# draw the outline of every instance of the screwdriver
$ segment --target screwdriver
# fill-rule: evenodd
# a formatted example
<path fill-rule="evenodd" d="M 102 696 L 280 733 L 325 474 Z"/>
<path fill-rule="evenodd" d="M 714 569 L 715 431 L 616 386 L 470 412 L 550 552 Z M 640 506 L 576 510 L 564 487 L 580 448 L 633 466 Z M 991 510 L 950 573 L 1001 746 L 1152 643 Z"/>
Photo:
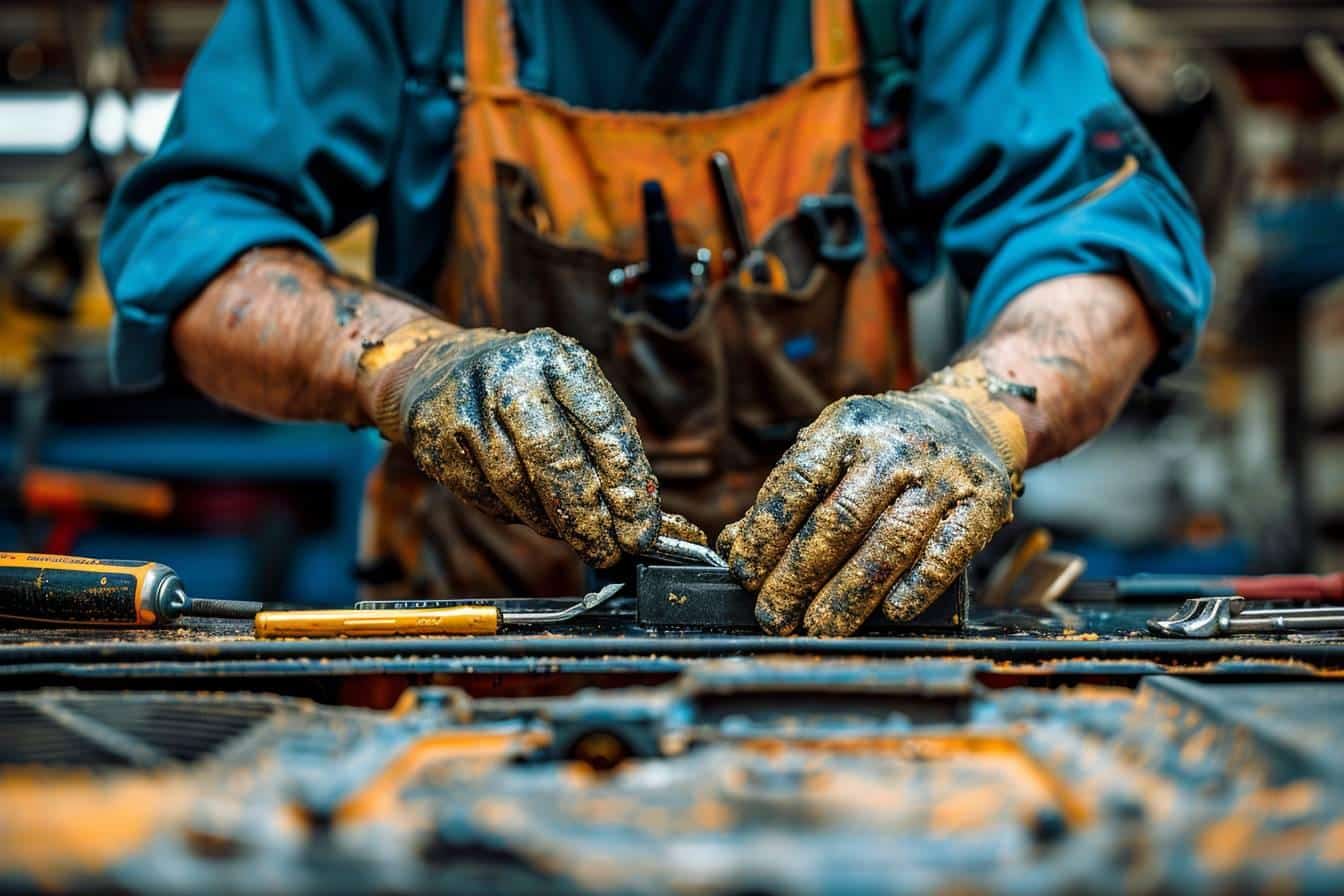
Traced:
<path fill-rule="evenodd" d="M 169 567 L 157 562 L 93 559 L 69 556 L 0 551 L 0 618 L 46 623 L 122 627 L 154 627 L 184 616 L 249 619 L 262 610 L 263 604 L 255 602 L 190 598 L 179 575 Z"/>
<path fill-rule="evenodd" d="M 558 611 L 519 612 L 505 611 L 492 604 L 442 606 L 426 608 L 388 609 L 347 609 L 270 611 L 258 613 L 255 619 L 255 633 L 258 638 L 304 637 L 372 637 L 398 635 L 495 635 L 501 626 L 507 624 L 539 625 L 569 620 L 605 602 L 623 587 L 623 583 L 613 583 L 583 597 L 577 604 Z"/>

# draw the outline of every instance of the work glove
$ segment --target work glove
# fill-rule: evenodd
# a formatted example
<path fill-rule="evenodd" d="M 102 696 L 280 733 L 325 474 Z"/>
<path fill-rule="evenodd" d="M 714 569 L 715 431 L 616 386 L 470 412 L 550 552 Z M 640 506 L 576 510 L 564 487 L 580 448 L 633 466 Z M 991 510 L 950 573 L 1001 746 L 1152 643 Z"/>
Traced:
<path fill-rule="evenodd" d="M 362 352 L 357 382 L 363 406 L 385 437 L 407 445 L 421 470 L 476 508 L 502 521 L 521 522 L 543 535 L 564 539 L 590 566 L 609 568 L 625 554 L 645 553 L 660 532 L 705 543 L 704 535 L 680 518 L 660 519 L 659 490 L 631 415 L 600 370 L 594 357 L 574 340 L 546 327 L 521 334 L 491 329 L 457 329 L 435 319 L 421 319 L 400 328 Z"/>
<path fill-rule="evenodd" d="M 1027 451 L 1020 418 L 990 393 L 1005 384 L 988 374 L 977 360 L 937 373 L 914 391 L 845 398 L 826 407 L 776 464 L 744 518 L 726 528 L 717 542 L 735 577 L 757 596 L 755 615 L 766 632 L 789 635 L 800 627 L 813 636 L 845 636 L 857 630 L 880 604 L 893 622 L 912 619 L 949 587 L 971 559 L 1012 516 L 1011 503 L 1019 488 Z"/>

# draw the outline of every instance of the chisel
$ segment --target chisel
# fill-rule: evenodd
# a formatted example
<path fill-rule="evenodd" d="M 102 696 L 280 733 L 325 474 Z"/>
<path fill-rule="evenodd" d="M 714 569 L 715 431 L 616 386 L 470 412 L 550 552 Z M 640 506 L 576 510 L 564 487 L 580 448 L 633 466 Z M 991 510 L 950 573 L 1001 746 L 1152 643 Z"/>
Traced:
<path fill-rule="evenodd" d="M 407 609 L 350 609 L 271 611 L 258 613 L 255 618 L 255 633 L 258 638 L 304 637 L 371 637 L 405 635 L 461 635 L 496 634 L 502 625 L 540 625 L 569 620 L 601 604 L 621 590 L 623 583 L 614 583 L 586 595 L 571 607 L 555 611 L 520 612 L 504 611 L 490 603 Z"/>

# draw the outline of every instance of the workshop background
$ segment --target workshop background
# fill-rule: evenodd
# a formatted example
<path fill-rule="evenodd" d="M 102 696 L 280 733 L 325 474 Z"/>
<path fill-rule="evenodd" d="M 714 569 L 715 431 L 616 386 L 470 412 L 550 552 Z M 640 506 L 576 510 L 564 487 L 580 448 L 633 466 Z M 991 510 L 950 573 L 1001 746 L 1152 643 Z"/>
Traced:
<path fill-rule="evenodd" d="M 1083 557 L 1088 580 L 1139 572 L 1231 573 L 1330 571 L 1344 568 L 1344 7 L 1335 0 L 1151 0 L 1088 4 L 1093 28 L 1118 84 L 1196 198 L 1218 280 L 1215 311 L 1196 365 L 1136 395 L 1113 430 L 1072 456 L 1030 473 L 1015 522 L 980 565 L 1036 529 L 1048 531 L 1054 550 Z M 347 605 L 354 597 L 353 558 L 363 477 L 381 452 L 377 434 L 334 426 L 261 423 L 219 409 L 179 382 L 142 395 L 116 395 L 108 385 L 107 344 L 112 311 L 96 258 L 101 218 L 116 180 L 157 146 L 185 70 L 223 5 L 205 0 L 11 2 L 0 11 L 0 391 L 0 545 L 12 549 L 157 559 L 216 596 L 267 594 L 297 603 Z M 960 320 L 957 290 L 944 282 L 924 290 L 915 307 L 919 360 L 932 370 L 954 349 Z M 372 226 L 363 221 L 332 243 L 335 256 L 351 271 L 369 274 Z"/>

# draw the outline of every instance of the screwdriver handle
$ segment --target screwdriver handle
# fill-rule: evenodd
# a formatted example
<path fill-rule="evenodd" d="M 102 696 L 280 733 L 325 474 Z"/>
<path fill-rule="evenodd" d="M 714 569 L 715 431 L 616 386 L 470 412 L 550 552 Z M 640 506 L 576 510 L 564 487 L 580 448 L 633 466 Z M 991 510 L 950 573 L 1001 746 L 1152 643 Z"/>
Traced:
<path fill-rule="evenodd" d="M 472 635 L 497 633 L 501 622 L 500 612 L 495 606 L 482 605 L 420 610 L 352 610 L 348 609 L 273 611 L 259 612 L 255 618 L 255 633 L 258 638 L 308 637 L 369 637 L 403 635 Z"/>
<path fill-rule="evenodd" d="M 154 562 L 94 559 L 68 556 L 15 552 L 0 552 L 0 618 L 46 623 L 119 627 L 150 627 L 170 620 L 185 599 L 180 580 L 170 567 Z"/>
<path fill-rule="evenodd" d="M 1344 600 L 1344 571 L 1325 575 L 1291 574 L 1237 577 L 1230 581 L 1236 593 L 1250 600 L 1290 599 L 1305 600 Z"/>

